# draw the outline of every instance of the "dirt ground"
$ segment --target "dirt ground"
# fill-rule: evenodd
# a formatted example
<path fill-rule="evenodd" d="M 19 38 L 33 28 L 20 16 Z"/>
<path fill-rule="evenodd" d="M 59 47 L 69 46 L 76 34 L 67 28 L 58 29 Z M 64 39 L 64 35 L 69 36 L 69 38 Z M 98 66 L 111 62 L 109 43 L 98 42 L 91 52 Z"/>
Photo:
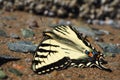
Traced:
<path fill-rule="evenodd" d="M 0 36 L 0 54 L 8 54 L 17 57 L 22 58 L 18 61 L 14 61 L 6 63 L 1 66 L 3 70 L 8 76 L 8 78 L 4 80 L 120 80 L 120 54 L 119 54 L 114 57 L 108 57 L 104 58 L 108 61 L 108 64 L 106 66 L 110 67 L 113 71 L 111 73 L 100 70 L 96 68 L 86 68 L 82 69 L 78 68 L 69 68 L 64 70 L 58 71 L 53 71 L 52 73 L 43 75 L 38 75 L 34 73 L 31 69 L 31 64 L 33 55 L 30 53 L 23 53 L 10 51 L 7 46 L 8 41 L 9 42 L 21 41 L 31 41 L 36 44 L 39 44 L 42 38 L 42 32 L 51 27 L 48 27 L 49 24 L 54 23 L 58 23 L 59 18 L 50 18 L 37 16 L 23 12 L 2 12 L 4 13 L 0 13 L 0 17 L 11 16 L 16 17 L 16 20 L 14 20 L 0 19 L 0 23 L 2 23 L 6 24 L 4 27 L 0 26 L 0 29 L 4 30 L 9 36 L 10 33 L 14 33 L 20 36 L 20 39 L 15 39 L 8 37 L 8 38 Z M 120 43 L 120 31 L 119 29 L 115 29 L 108 26 L 107 26 L 89 25 L 89 27 L 93 27 L 94 28 L 107 30 L 112 34 L 108 35 L 105 35 L 101 37 L 105 43 Z M 33 19 L 37 21 L 39 26 L 40 27 L 36 28 L 31 29 L 35 32 L 35 36 L 32 38 L 24 38 L 21 33 L 21 29 L 25 29 L 29 27 L 28 24 L 28 22 L 32 19 Z M 17 76 L 9 71 L 10 68 L 15 68 L 19 71 L 23 73 L 23 75 L 21 76 Z M 79 19 L 70 19 L 68 18 L 65 20 L 69 20 L 76 25 L 88 25 L 81 22 L 80 23 Z M 15 67 L 18 66 L 20 67 Z"/>

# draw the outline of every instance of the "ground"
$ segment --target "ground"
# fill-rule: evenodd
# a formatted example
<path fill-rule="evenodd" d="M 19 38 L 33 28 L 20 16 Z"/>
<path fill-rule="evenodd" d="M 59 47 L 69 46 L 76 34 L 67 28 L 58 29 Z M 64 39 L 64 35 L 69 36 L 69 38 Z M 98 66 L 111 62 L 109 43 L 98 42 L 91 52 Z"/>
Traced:
<path fill-rule="evenodd" d="M 119 73 L 120 75 L 120 54 L 119 54 L 114 57 L 108 57 L 104 58 L 108 61 L 108 64 L 106 66 L 110 67 L 113 71 L 114 72 L 106 72 L 102 70 L 100 70 L 96 68 L 83 68 L 85 69 L 77 68 L 69 68 L 64 70 L 58 71 L 53 71 L 52 73 L 44 75 L 38 75 L 34 73 L 31 69 L 31 64 L 33 56 L 31 53 L 27 53 L 15 52 L 9 50 L 7 46 L 8 41 L 9 42 L 21 41 L 25 40 L 26 41 L 31 41 L 35 44 L 39 44 L 39 43 L 42 39 L 42 32 L 47 29 L 49 29 L 48 25 L 54 23 L 52 24 L 56 24 L 59 20 L 58 18 L 52 18 L 48 17 L 38 16 L 24 12 L 20 12 L 16 11 L 17 12 L 1 12 L 0 15 L 0 23 L 4 23 L 5 24 L 4 26 L 0 26 L 0 29 L 4 30 L 9 36 L 10 33 L 14 33 L 20 36 L 20 39 L 14 39 L 10 37 L 1 37 L 0 35 L 0 54 L 8 54 L 17 57 L 22 58 L 18 61 L 14 61 L 6 63 L 1 66 L 3 70 L 8 76 L 8 78 L 4 80 L 119 80 L 120 78 Z M 67 18 L 66 20 L 69 20 L 76 25 L 83 25 L 88 26 L 94 28 L 107 30 L 112 34 L 108 35 L 105 35 L 101 37 L 105 43 L 112 43 L 117 44 L 115 43 L 120 43 L 120 33 L 119 29 L 115 29 L 111 27 L 107 26 L 103 26 L 93 25 L 86 24 L 82 22 L 81 23 L 79 19 L 71 19 Z M 39 27 L 36 27 L 32 29 L 35 33 L 35 36 L 31 38 L 24 38 L 21 33 L 21 29 L 25 29 L 29 27 L 29 21 L 31 20 L 33 19 L 38 22 Z M 21 76 L 17 76 L 9 71 L 10 68 L 14 68 L 23 73 L 23 75 Z M 11 16 L 17 18 L 14 20 L 9 20 L 4 18 L 2 18 L 7 16 Z M 93 43 L 95 42 L 91 40 L 92 44 Z"/>

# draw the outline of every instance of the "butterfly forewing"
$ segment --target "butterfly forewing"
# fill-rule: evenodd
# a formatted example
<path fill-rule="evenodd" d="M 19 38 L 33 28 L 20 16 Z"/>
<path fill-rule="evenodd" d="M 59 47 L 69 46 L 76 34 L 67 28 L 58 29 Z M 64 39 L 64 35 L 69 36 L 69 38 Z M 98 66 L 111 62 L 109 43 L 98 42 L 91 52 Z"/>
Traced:
<path fill-rule="evenodd" d="M 85 46 L 89 44 L 89 42 L 81 40 L 80 37 L 82 38 L 82 36 L 79 36 L 74 28 L 70 26 L 58 26 L 56 27 L 54 28 L 56 29 L 52 29 L 54 30 L 50 33 L 51 32 L 45 32 L 46 35 L 51 37 L 52 38 L 60 42 L 61 40 L 61 43 L 68 44 L 68 46 L 73 46 L 77 49 L 81 50 L 81 48 L 84 52 L 86 50 L 90 51 L 91 50 L 90 46 Z"/>

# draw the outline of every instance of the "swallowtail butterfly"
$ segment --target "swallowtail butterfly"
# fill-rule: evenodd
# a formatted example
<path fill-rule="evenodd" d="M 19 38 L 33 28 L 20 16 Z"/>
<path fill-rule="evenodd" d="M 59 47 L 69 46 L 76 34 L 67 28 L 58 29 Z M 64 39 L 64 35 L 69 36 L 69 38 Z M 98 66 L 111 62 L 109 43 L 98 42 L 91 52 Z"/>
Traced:
<path fill-rule="evenodd" d="M 43 74 L 48 73 L 54 70 L 59 70 L 67 68 L 71 66 L 78 67 L 83 67 L 81 68 L 88 67 L 99 67 L 97 68 L 102 69 L 111 72 L 111 69 L 104 67 L 103 64 L 108 62 L 103 60 L 103 54 L 99 52 L 93 47 L 91 45 L 86 38 L 81 35 L 76 29 L 71 26 L 67 26 L 61 25 L 62 26 L 57 26 L 52 30 L 43 32 L 44 39 L 42 41 L 39 45 L 35 52 L 34 57 L 32 64 L 32 67 L 33 71 L 39 74 Z"/>

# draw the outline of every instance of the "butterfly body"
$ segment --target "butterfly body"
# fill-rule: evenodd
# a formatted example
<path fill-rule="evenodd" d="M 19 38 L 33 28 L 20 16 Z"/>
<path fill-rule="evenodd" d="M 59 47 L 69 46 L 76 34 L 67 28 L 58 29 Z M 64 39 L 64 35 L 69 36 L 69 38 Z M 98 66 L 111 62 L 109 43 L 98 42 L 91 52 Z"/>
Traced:
<path fill-rule="evenodd" d="M 96 66 L 101 69 L 102 69 L 105 67 L 101 67 L 101 63 L 99 63 L 99 59 L 98 54 L 100 57 L 100 53 L 95 50 L 87 40 L 78 33 L 73 27 L 69 26 L 58 26 L 53 29 L 54 30 L 48 31 L 43 32 L 43 34 L 45 38 L 40 44 L 37 49 L 35 53 L 32 66 L 33 70 L 34 71 L 39 74 L 49 73 L 50 72 L 54 70 L 59 70 L 64 69 L 70 66 L 81 67 L 90 67 L 95 65 Z"/>

